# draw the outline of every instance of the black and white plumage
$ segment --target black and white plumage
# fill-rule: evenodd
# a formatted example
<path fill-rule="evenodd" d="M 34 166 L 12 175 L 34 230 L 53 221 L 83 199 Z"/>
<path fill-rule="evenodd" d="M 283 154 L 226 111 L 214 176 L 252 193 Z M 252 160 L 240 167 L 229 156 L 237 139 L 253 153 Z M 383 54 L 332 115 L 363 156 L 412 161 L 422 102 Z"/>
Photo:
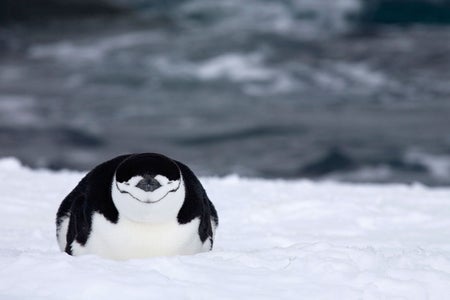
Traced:
<path fill-rule="evenodd" d="M 160 154 L 150 153 L 141 153 L 120 156 L 99 165 L 86 175 L 62 202 L 57 213 L 57 239 L 61 250 L 73 255 L 92 254 L 114 259 L 138 258 L 165 255 L 192 254 L 212 249 L 215 230 L 218 224 L 217 212 L 198 179 L 187 166 Z"/>

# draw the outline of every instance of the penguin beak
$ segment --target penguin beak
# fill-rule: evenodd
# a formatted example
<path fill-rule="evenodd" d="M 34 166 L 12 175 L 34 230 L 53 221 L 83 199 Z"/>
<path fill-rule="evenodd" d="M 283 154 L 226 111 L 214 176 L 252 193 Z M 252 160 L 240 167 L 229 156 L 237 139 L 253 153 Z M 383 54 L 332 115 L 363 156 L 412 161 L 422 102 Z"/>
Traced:
<path fill-rule="evenodd" d="M 152 192 L 162 186 L 161 185 L 155 178 L 149 176 L 140 180 L 136 185 L 136 186 L 146 192 Z"/>

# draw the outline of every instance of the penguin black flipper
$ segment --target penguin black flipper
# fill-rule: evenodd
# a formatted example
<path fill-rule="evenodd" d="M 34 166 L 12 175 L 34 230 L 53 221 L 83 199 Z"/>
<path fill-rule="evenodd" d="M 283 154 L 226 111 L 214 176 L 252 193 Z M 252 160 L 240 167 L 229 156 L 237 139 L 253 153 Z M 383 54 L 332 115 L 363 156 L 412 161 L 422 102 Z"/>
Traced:
<path fill-rule="evenodd" d="M 205 195 L 209 204 L 211 216 L 214 223 L 216 227 L 219 225 L 219 221 L 217 212 L 213 204 L 206 195 L 206 192 Z"/>
<path fill-rule="evenodd" d="M 77 209 L 80 202 L 83 204 L 85 196 L 86 184 L 86 175 L 62 202 L 57 212 L 56 224 L 57 226 L 57 239 L 62 241 L 60 243 L 61 250 L 62 250 L 69 254 L 72 254 L 70 246 L 77 235 L 77 227 L 74 220 L 78 219 L 78 213 L 79 209 Z M 68 220 L 67 228 L 63 228 L 63 222 Z"/>
<path fill-rule="evenodd" d="M 174 160 L 181 172 L 186 186 L 190 186 L 191 188 L 186 190 L 185 200 L 178 214 L 177 219 L 180 224 L 187 224 L 195 218 L 200 218 L 200 223 L 198 233 L 203 244 L 208 239 L 210 239 L 212 249 L 213 233 L 212 222 L 214 222 L 214 226 L 218 227 L 218 217 L 216 209 L 208 197 L 198 178 L 195 175 L 187 166 L 180 162 Z"/>
<path fill-rule="evenodd" d="M 82 245 L 85 245 L 91 231 L 92 217 L 93 212 L 101 213 L 108 220 L 113 223 L 116 223 L 118 219 L 118 212 L 112 201 L 111 194 L 111 182 L 115 171 L 118 165 L 131 155 L 122 155 L 99 165 L 87 174 L 69 194 L 62 202 L 58 210 L 56 222 L 58 239 L 65 240 L 65 246 L 63 250 L 72 256 L 71 245 L 75 241 Z M 62 223 L 69 217 L 68 227 L 66 232 L 62 232 Z M 90 185 L 86 184 L 89 180 Z"/>

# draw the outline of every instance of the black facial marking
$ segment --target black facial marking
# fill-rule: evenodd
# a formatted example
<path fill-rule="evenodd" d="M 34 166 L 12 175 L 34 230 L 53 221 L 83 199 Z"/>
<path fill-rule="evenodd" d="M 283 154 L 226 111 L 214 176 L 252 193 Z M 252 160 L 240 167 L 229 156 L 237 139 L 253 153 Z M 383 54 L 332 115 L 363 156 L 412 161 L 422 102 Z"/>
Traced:
<path fill-rule="evenodd" d="M 142 154 L 136 154 L 129 157 L 122 162 L 118 167 L 116 171 L 116 180 L 119 182 L 125 182 L 134 176 L 153 177 L 159 174 L 164 176 L 171 180 L 179 180 L 180 176 L 180 171 L 176 163 L 169 158 L 160 154 L 150 153 L 144 153 Z"/>

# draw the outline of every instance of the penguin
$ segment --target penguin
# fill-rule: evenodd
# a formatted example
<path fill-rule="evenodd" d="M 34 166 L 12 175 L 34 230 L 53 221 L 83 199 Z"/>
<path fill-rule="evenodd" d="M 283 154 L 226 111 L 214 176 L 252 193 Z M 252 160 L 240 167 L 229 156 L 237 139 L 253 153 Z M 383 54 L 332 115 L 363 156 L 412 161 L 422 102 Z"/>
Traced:
<path fill-rule="evenodd" d="M 215 208 L 198 179 L 190 169 L 182 163 L 157 153 L 141 153 L 122 155 L 100 164 L 90 171 L 63 200 L 56 214 L 56 235 L 60 250 L 74 256 L 92 254 L 111 259 L 121 260 L 159 256 L 188 255 L 212 250 L 215 233 L 218 223 L 218 216 Z"/>

